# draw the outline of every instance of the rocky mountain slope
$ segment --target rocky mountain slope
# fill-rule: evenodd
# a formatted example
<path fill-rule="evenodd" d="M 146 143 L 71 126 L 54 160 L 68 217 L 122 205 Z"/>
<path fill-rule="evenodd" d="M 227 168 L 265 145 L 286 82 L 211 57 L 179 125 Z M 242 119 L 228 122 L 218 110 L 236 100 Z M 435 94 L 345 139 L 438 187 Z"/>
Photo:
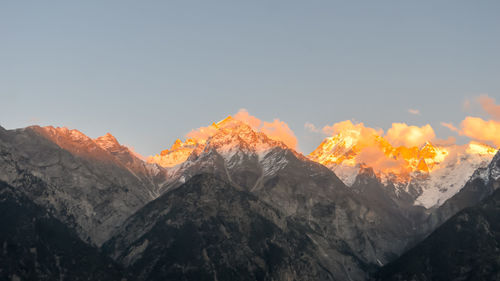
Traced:
<path fill-rule="evenodd" d="M 369 193 L 371 198 L 396 206 L 409 219 L 417 223 L 424 223 L 428 215 L 432 213 L 461 190 L 476 170 L 488 166 L 496 150 L 486 145 L 473 142 L 466 145 L 435 145 L 429 142 L 420 147 L 393 146 L 383 137 L 373 130 L 356 126 L 351 128 L 342 130 L 335 135 L 327 138 L 308 156 L 311 160 L 324 164 L 337 174 L 342 180 L 356 192 L 360 194 Z"/>
<path fill-rule="evenodd" d="M 62 223 L 90 245 L 104 245 L 105 252 L 141 280 L 176 279 L 323 280 L 366 280 L 368 274 L 398 257 L 411 245 L 421 240 L 445 220 L 457 212 L 491 194 L 498 185 L 498 159 L 485 169 L 479 169 L 468 184 L 475 187 L 442 187 L 438 195 L 458 193 L 443 204 L 439 201 L 429 209 L 415 202 L 426 192 L 418 184 L 430 181 L 428 172 L 445 163 L 437 156 L 440 150 L 429 144 L 415 151 L 424 158 L 409 163 L 418 169 L 410 174 L 403 186 L 398 175 L 390 173 L 381 178 L 380 171 L 368 166 L 358 166 L 350 186 L 345 185 L 330 168 L 308 158 L 240 121 L 230 117 L 210 126 L 209 134 L 203 139 L 192 139 L 184 143 L 179 141 L 169 150 L 145 162 L 109 134 L 93 140 L 76 130 L 48 127 L 33 127 L 7 131 L 0 127 L 0 179 Z M 460 161 L 446 164 L 441 171 L 458 169 L 461 173 L 477 164 L 481 165 L 489 157 L 479 153 L 476 160 L 458 155 Z M 482 191 L 476 197 L 465 194 L 463 199 L 456 199 L 470 190 L 477 191 L 479 184 Z M 346 158 L 353 153 L 351 147 L 343 152 Z M 439 180 L 445 181 L 454 174 L 448 173 Z M 412 156 L 413 150 L 397 152 Z"/>
<path fill-rule="evenodd" d="M 431 214 L 424 226 L 431 230 L 438 227 L 430 236 L 393 262 L 383 267 L 376 275 L 377 280 L 500 280 L 500 262 L 498 258 L 500 251 L 500 152 L 498 152 L 487 167 L 477 169 L 465 186 L 456 194 Z"/>
<path fill-rule="evenodd" d="M 0 280 L 120 280 L 124 279 L 123 269 L 110 258 L 102 254 L 95 248 L 83 242 L 74 231 L 70 229 L 63 223 L 45 211 L 45 209 L 35 204 L 15 188 L 0 180 L 0 253 Z"/>
<path fill-rule="evenodd" d="M 352 258 L 338 255 L 339 247 L 336 241 L 342 241 L 355 252 L 355 256 L 366 264 L 379 265 L 385 263 L 401 253 L 408 242 L 416 238 L 414 234 L 415 226 L 412 221 L 400 214 L 395 206 L 369 198 L 364 194 L 359 194 L 348 188 L 337 178 L 333 172 L 322 165 L 310 160 L 287 147 L 282 143 L 268 138 L 265 134 L 256 132 L 240 121 L 228 118 L 216 124 L 218 129 L 210 137 L 195 148 L 186 162 L 169 169 L 169 182 L 163 188 L 166 192 L 176 189 L 193 176 L 202 173 L 213 174 L 242 191 L 250 192 L 264 202 L 274 206 L 286 216 L 302 222 L 315 231 L 310 235 L 317 246 L 331 258 L 331 262 L 341 264 Z M 356 281 L 360 277 L 351 277 Z"/>
<path fill-rule="evenodd" d="M 128 219 L 116 236 L 104 245 L 104 249 L 117 260 L 126 266 L 141 280 L 348 280 L 351 274 L 357 280 L 365 276 L 366 265 L 355 258 L 355 253 L 343 241 L 337 241 L 340 251 L 334 254 L 344 256 L 344 263 L 339 264 L 332 261 L 315 243 L 312 236 L 313 231 L 309 226 L 289 217 L 249 192 L 243 191 L 209 174 L 195 176 L 179 188 L 168 192 L 152 202 Z"/>
<path fill-rule="evenodd" d="M 447 201 L 434 212 L 430 216 L 428 220 L 428 224 L 431 229 L 447 220 L 455 214 L 463 209 L 473 206 L 485 198 L 489 196 L 496 190 L 500 188 L 500 152 L 498 152 L 487 167 L 480 168 L 475 171 L 473 175 L 461 190 L 455 195 Z"/>
<path fill-rule="evenodd" d="M 395 261 L 383 267 L 375 276 L 375 280 L 397 280 L 401 281 L 406 280 L 418 281 L 435 280 L 479 280 L 500 280 L 500 189 L 475 206 L 464 209 L 442 225 L 422 242 Z"/>
<path fill-rule="evenodd" d="M 334 136 L 325 139 L 308 157 L 312 160 L 320 163 L 330 168 L 349 186 L 355 185 L 360 176 L 362 181 L 367 174 L 371 174 L 392 193 L 396 193 L 397 197 L 393 196 L 393 200 L 398 201 L 400 197 L 404 200 L 410 200 L 413 205 L 422 206 L 428 209 L 437 208 L 459 191 L 478 168 L 487 167 L 497 150 L 484 144 L 473 142 L 466 145 L 435 145 L 429 142 L 420 147 L 394 146 L 374 131 L 366 132 L 359 128 L 345 129 Z M 373 170 L 367 172 L 367 168 Z"/>
<path fill-rule="evenodd" d="M 76 130 L 69 130 L 65 128 L 41 127 L 34 126 L 23 129 L 13 130 L 0 129 L 0 179 L 20 190 L 33 201 L 49 210 L 56 217 L 75 230 L 83 240 L 99 245 L 109 238 L 111 231 L 119 225 L 129 216 L 157 196 L 157 182 L 163 181 L 161 167 L 145 163 L 138 159 L 127 149 L 119 145 L 114 138 L 108 137 L 93 140 Z M 32 185 L 34 181 L 42 184 Z"/>

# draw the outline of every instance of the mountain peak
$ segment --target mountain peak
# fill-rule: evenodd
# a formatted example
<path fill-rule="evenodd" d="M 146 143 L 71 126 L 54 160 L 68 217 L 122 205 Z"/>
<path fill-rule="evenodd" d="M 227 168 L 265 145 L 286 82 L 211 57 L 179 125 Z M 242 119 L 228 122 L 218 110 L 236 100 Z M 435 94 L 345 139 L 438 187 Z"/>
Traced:
<path fill-rule="evenodd" d="M 419 162 L 416 168 L 419 172 L 420 171 L 427 173 L 429 172 L 429 168 L 427 164 L 425 159 L 423 157 Z"/>
<path fill-rule="evenodd" d="M 176 139 L 172 146 L 168 149 L 163 150 L 158 156 L 158 154 L 147 158 L 147 162 L 151 163 L 155 163 L 161 166 L 166 167 L 172 167 L 181 163 L 187 160 L 192 151 L 197 147 L 198 143 L 197 139 L 190 138 L 183 142 L 179 139 Z"/>
<path fill-rule="evenodd" d="M 497 153 L 497 149 L 485 144 L 477 142 L 470 142 L 467 146 L 467 153 L 471 154 L 486 155 L 494 155 Z"/>
<path fill-rule="evenodd" d="M 371 166 L 374 168 L 376 174 L 383 179 L 389 177 L 398 179 L 402 183 L 406 183 L 413 172 L 428 174 L 443 167 L 442 163 L 449 157 L 450 153 L 459 153 L 455 150 L 461 150 L 455 147 L 434 145 L 431 141 L 426 141 L 421 147 L 394 146 L 382 136 L 375 132 L 364 132 L 357 128 L 342 130 L 335 135 L 327 138 L 308 156 L 311 160 L 318 162 L 330 168 L 339 174 L 344 174 L 343 170 L 352 172 L 353 168 L 358 168 L 362 165 Z M 482 144 L 471 143 L 463 153 L 486 155 L 494 153 L 494 149 Z M 352 179 L 352 175 L 345 176 Z"/>
<path fill-rule="evenodd" d="M 171 167 L 186 161 L 193 152 L 197 155 L 205 151 L 215 150 L 221 154 L 235 153 L 239 151 L 259 153 L 277 147 L 288 148 L 282 142 L 271 139 L 266 134 L 257 131 L 244 122 L 234 118 L 231 115 L 226 118 L 207 127 L 199 128 L 197 132 L 202 132 L 202 134 L 193 133 L 193 137 L 186 139 L 185 143 L 178 139 L 176 140 L 170 149 L 163 150 L 160 154 L 148 157 L 148 162 L 158 164 L 164 167 Z"/>
<path fill-rule="evenodd" d="M 102 136 L 95 139 L 94 140 L 97 145 L 106 150 L 107 150 L 119 147 L 121 146 L 115 137 L 109 133 L 106 133 L 106 134 Z"/>
<path fill-rule="evenodd" d="M 101 138 L 114 139 L 116 142 L 116 138 L 110 133 L 108 131 L 105 135 L 100 137 Z"/>
<path fill-rule="evenodd" d="M 88 146 L 95 145 L 92 139 L 87 136 L 78 130 L 74 129 L 69 129 L 66 127 L 60 127 L 46 126 L 44 127 L 36 126 L 27 127 L 39 133 L 52 140 L 52 141 L 60 146 L 64 147 L 70 143 L 80 146 Z"/>
<path fill-rule="evenodd" d="M 281 147 L 285 147 L 285 145 L 278 141 L 273 140 L 263 133 L 254 130 L 244 122 L 228 117 L 217 124 L 218 130 L 206 141 L 206 146 L 209 148 L 216 149 L 218 152 L 223 153 L 237 149 L 246 151 L 259 152 L 278 146 Z"/>

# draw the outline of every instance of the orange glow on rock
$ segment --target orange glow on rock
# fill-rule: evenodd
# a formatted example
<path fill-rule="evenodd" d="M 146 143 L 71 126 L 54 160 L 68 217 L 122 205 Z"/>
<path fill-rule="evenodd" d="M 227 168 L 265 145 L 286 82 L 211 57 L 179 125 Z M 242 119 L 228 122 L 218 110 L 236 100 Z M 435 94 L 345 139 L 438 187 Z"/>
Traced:
<path fill-rule="evenodd" d="M 187 139 L 184 143 L 178 138 L 171 147 L 170 149 L 166 149 L 162 151 L 159 155 L 151 156 L 147 158 L 147 162 L 151 163 L 155 163 L 161 166 L 166 167 L 171 167 L 186 161 L 191 153 L 196 147 L 198 143 L 195 139 Z"/>
<path fill-rule="evenodd" d="M 271 122 L 262 121 L 256 117 L 249 114 L 245 109 L 241 109 L 234 117 L 229 116 L 222 120 L 209 126 L 196 129 L 191 131 L 186 135 L 188 139 L 184 143 L 179 139 L 176 140 L 170 149 L 165 149 L 158 155 L 148 157 L 148 162 L 158 164 L 164 167 L 171 167 L 179 164 L 187 160 L 197 147 L 202 146 L 212 137 L 220 133 L 228 135 L 237 134 L 243 124 L 248 130 L 252 131 L 256 134 L 260 134 L 264 133 L 269 139 L 282 143 L 276 145 L 296 149 L 297 147 L 297 140 L 293 132 L 285 122 L 275 119 Z M 260 147 L 255 147 L 256 151 L 259 151 Z"/>
<path fill-rule="evenodd" d="M 487 145 L 476 142 L 470 142 L 467 147 L 466 152 L 470 154 L 489 155 L 495 156 L 493 155 L 495 155 L 497 151 L 493 148 Z"/>
<path fill-rule="evenodd" d="M 416 172 L 423 174 L 431 173 L 440 168 L 440 164 L 444 162 L 450 154 L 450 150 L 456 145 L 447 141 L 436 140 L 434 132 L 430 124 L 422 127 L 410 126 L 403 123 L 394 123 L 391 129 L 383 136 L 383 131 L 365 127 L 363 123 L 354 124 L 348 120 L 323 128 L 323 131 L 333 133 L 333 136 L 327 138 L 307 157 L 328 167 L 347 166 L 371 167 L 378 176 L 383 174 L 402 181 L 409 179 L 410 174 Z M 467 147 L 466 154 L 492 155 L 496 153 L 496 149 L 484 144 L 472 142 Z M 433 144 L 431 140 L 441 143 L 441 145 Z"/>

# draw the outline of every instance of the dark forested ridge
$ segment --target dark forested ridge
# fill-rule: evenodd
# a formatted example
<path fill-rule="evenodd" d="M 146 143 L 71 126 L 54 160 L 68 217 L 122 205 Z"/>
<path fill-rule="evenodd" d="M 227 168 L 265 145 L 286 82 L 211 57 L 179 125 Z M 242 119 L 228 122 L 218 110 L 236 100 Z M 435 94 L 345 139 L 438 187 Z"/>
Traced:
<path fill-rule="evenodd" d="M 463 210 L 442 225 L 422 242 L 395 261 L 383 267 L 376 275 L 376 280 L 408 280 L 421 281 L 434 280 L 438 281 L 453 280 L 500 280 L 500 190 L 497 190 L 489 197 L 475 206 Z"/>

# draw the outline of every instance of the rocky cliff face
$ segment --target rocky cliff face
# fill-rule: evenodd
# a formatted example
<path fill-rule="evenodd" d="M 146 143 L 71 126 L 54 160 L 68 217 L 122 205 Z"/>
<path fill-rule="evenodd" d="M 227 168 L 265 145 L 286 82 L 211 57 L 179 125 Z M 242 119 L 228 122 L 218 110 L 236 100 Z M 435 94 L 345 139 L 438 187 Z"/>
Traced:
<path fill-rule="evenodd" d="M 441 224 L 458 212 L 464 209 L 475 205 L 482 200 L 491 195 L 496 190 L 500 188 L 500 153 L 498 152 L 487 167 L 480 168 L 474 172 L 472 176 L 462 189 L 454 196 L 447 201 L 434 212 L 429 217 L 427 225 L 432 229 Z"/>
<path fill-rule="evenodd" d="M 57 218 L 76 230 L 79 236 L 84 240 L 99 245 L 109 238 L 111 231 L 119 225 L 129 216 L 157 196 L 155 181 L 159 181 L 161 176 L 160 168 L 148 166 L 118 145 L 103 148 L 95 141 L 75 130 L 49 127 L 30 127 L 28 128 L 8 131 L 0 129 L 0 179 L 15 187 L 36 203 L 48 209 Z M 40 182 L 44 184 L 33 186 L 32 182 Z"/>
<path fill-rule="evenodd" d="M 435 231 L 412 249 L 393 262 L 383 267 L 374 277 L 378 280 L 499 280 L 500 264 L 498 259 L 500 236 L 500 178 L 500 153 L 497 153 L 489 165 L 483 168 L 479 168 L 460 191 L 432 213 L 422 227 L 429 232 L 437 227 Z"/>
<path fill-rule="evenodd" d="M 170 182 L 164 186 L 164 190 L 172 190 L 198 173 L 211 173 L 228 182 L 240 190 L 250 192 L 258 197 L 263 201 L 276 207 L 286 215 L 300 219 L 316 230 L 316 242 L 327 252 L 337 247 L 332 241 L 338 239 L 346 242 L 364 262 L 374 264 L 383 264 L 402 252 L 407 243 L 414 238 L 412 221 L 399 213 L 395 207 L 371 199 L 365 194 L 360 194 L 345 186 L 333 172 L 319 163 L 314 162 L 292 150 L 282 143 L 268 138 L 265 134 L 253 131 L 248 125 L 236 120 L 226 119 L 203 145 L 198 145 L 186 162 L 171 169 Z"/>
<path fill-rule="evenodd" d="M 387 205 L 383 202 L 371 199 L 367 194 L 356 193 L 344 185 L 331 170 L 302 156 L 279 142 L 270 139 L 264 134 L 253 131 L 250 127 L 236 120 L 225 119 L 224 124 L 218 124 L 218 128 L 210 138 L 195 148 L 187 161 L 168 170 L 170 177 L 161 190 L 167 193 L 180 188 L 194 176 L 201 173 L 213 174 L 238 190 L 255 196 L 261 201 L 274 207 L 285 216 L 298 222 L 312 230 L 308 235 L 318 251 L 329 257 L 323 264 L 336 278 L 348 272 L 352 280 L 363 280 L 364 276 L 358 273 L 371 266 L 376 267 L 389 261 L 401 253 L 409 241 L 415 238 L 412 221 L 400 214 L 394 206 Z M 346 255 L 343 249 L 350 249 Z"/>
<path fill-rule="evenodd" d="M 129 219 L 115 237 L 104 245 L 104 249 L 117 260 L 131 269 L 132 273 L 141 280 L 345 280 L 349 279 L 350 274 L 360 281 L 365 274 L 361 269 L 364 265 L 346 244 L 338 241 L 340 252 L 335 254 L 344 256 L 344 263 L 333 263 L 318 247 L 311 236 L 314 231 L 308 225 L 287 216 L 276 208 L 264 202 L 254 195 L 231 185 L 210 175 L 197 175 L 177 189 L 166 193 L 143 208 Z"/>
<path fill-rule="evenodd" d="M 440 206 L 459 191 L 478 168 L 486 167 L 496 153 L 495 149 L 485 144 L 474 142 L 464 145 L 435 145 L 429 142 L 419 147 L 394 146 L 376 131 L 372 129 L 362 128 L 359 124 L 349 129 L 345 129 L 333 136 L 326 139 L 307 157 L 328 167 L 337 174 L 346 185 L 350 186 L 357 185 L 366 179 L 367 170 L 379 181 L 378 185 L 384 185 L 383 191 L 397 204 L 403 206 L 407 205 L 411 209 L 411 205 L 420 206 L 430 210 Z"/>
<path fill-rule="evenodd" d="M 422 242 L 395 261 L 385 266 L 375 275 L 374 280 L 410 280 L 414 281 L 437 280 L 500 280 L 500 262 L 499 258 L 500 248 L 500 189 L 495 192 L 477 205 L 463 210 L 442 225 Z"/>
<path fill-rule="evenodd" d="M 239 121 L 228 118 L 214 125 L 210 137 L 184 149 L 192 150 L 186 162 L 167 168 L 143 161 L 109 134 L 93 140 L 77 131 L 62 128 L 38 127 L 7 131 L 0 128 L 0 178 L 71 229 L 91 245 L 105 245 L 106 252 L 141 280 L 152 280 L 164 278 L 196 279 L 307 280 L 365 280 L 368 273 L 396 258 L 411 244 L 427 235 L 437 224 L 425 220 L 430 210 L 414 204 L 418 192 L 409 185 L 405 192 L 388 181 L 383 182 L 369 166 L 360 170 L 349 188 L 328 168 L 303 156 L 280 142 L 272 139 Z M 475 179 L 484 183 L 484 189 L 493 190 L 500 174 L 496 165 L 477 171 L 478 175 L 488 174 L 488 180 Z M 466 206 L 461 203 L 456 210 Z"/>
<path fill-rule="evenodd" d="M 0 180 L 0 253 L 0 280 L 121 280 L 126 277 L 121 267 L 110 258 L 103 255 L 95 248 L 83 242 L 76 233 L 50 214 L 46 212 L 44 208 L 34 203 L 17 189 Z M 29 189 L 36 189 L 37 182 L 32 182 Z"/>

